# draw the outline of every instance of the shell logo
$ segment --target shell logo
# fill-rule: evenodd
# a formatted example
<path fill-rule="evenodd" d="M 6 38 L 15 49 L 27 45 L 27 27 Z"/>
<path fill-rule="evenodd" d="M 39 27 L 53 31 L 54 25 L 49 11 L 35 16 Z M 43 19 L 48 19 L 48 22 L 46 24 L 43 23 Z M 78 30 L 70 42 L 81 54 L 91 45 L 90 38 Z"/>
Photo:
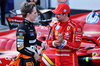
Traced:
<path fill-rule="evenodd" d="M 58 35 L 58 31 L 57 32 L 56 30 L 55 35 Z"/>
<path fill-rule="evenodd" d="M 11 22 L 11 19 L 8 19 L 9 22 Z"/>

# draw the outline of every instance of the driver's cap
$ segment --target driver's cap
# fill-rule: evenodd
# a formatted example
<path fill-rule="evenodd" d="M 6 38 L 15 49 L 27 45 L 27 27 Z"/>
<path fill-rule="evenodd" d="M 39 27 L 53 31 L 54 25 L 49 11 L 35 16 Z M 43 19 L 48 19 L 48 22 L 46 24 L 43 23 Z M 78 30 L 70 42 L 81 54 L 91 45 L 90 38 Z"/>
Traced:
<path fill-rule="evenodd" d="M 60 3 L 62 4 L 57 4 L 59 5 L 55 8 L 56 9 L 51 11 L 56 14 L 63 13 L 70 13 L 70 7 L 65 3 Z"/>

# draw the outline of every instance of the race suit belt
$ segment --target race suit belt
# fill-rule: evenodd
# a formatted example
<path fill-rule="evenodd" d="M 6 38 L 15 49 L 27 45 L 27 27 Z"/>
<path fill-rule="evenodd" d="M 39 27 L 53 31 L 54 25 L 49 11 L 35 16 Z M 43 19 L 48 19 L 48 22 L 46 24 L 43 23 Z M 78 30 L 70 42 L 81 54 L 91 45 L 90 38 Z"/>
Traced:
<path fill-rule="evenodd" d="M 67 49 L 63 49 L 59 50 L 61 49 L 56 49 L 56 51 L 63 52 L 71 52 L 73 50 Z"/>
<path fill-rule="evenodd" d="M 61 56 L 70 56 L 70 54 L 57 54 L 57 53 L 54 55 Z"/>

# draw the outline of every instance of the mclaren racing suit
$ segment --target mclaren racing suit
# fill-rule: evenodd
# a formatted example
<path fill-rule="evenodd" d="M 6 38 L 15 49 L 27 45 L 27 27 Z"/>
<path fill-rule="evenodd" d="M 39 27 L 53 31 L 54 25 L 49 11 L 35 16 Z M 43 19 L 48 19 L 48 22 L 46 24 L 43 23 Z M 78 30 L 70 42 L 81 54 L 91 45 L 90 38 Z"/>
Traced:
<path fill-rule="evenodd" d="M 36 39 L 37 35 L 36 34 L 35 28 L 33 23 L 29 22 L 29 21 L 24 19 L 22 23 L 20 23 L 19 27 L 17 29 L 17 35 L 16 33 L 17 39 L 16 38 L 17 42 L 17 51 L 20 52 L 19 56 L 24 59 L 28 59 L 26 60 L 21 60 L 23 61 L 23 65 L 20 66 L 26 66 L 30 65 L 31 66 L 35 66 L 36 62 L 35 64 L 35 60 L 33 56 L 34 56 L 34 55 L 37 51 L 37 45 L 41 46 L 41 44 L 42 42 Z"/>
<path fill-rule="evenodd" d="M 76 52 L 79 48 L 81 43 L 82 37 L 82 30 L 81 26 L 71 20 L 66 21 L 68 22 L 57 22 L 57 23 L 53 25 L 49 39 L 47 42 L 47 44 L 51 47 L 56 47 L 55 57 L 55 66 L 78 66 L 78 61 L 77 57 Z M 63 40 L 61 44 L 62 45 L 57 47 L 54 45 L 54 43 L 55 41 L 53 40 L 58 40 L 58 35 L 59 33 L 63 33 Z"/>

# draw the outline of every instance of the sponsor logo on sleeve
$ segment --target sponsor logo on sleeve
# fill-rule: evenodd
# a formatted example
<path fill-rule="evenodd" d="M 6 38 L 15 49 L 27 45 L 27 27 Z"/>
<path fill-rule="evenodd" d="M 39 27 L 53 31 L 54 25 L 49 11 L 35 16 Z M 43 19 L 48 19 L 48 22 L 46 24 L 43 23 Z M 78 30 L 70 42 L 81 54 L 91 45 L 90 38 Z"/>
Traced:
<path fill-rule="evenodd" d="M 58 24 L 55 29 L 58 30 L 60 27 Z"/>
<path fill-rule="evenodd" d="M 24 42 L 24 39 L 17 39 L 18 42 Z"/>

